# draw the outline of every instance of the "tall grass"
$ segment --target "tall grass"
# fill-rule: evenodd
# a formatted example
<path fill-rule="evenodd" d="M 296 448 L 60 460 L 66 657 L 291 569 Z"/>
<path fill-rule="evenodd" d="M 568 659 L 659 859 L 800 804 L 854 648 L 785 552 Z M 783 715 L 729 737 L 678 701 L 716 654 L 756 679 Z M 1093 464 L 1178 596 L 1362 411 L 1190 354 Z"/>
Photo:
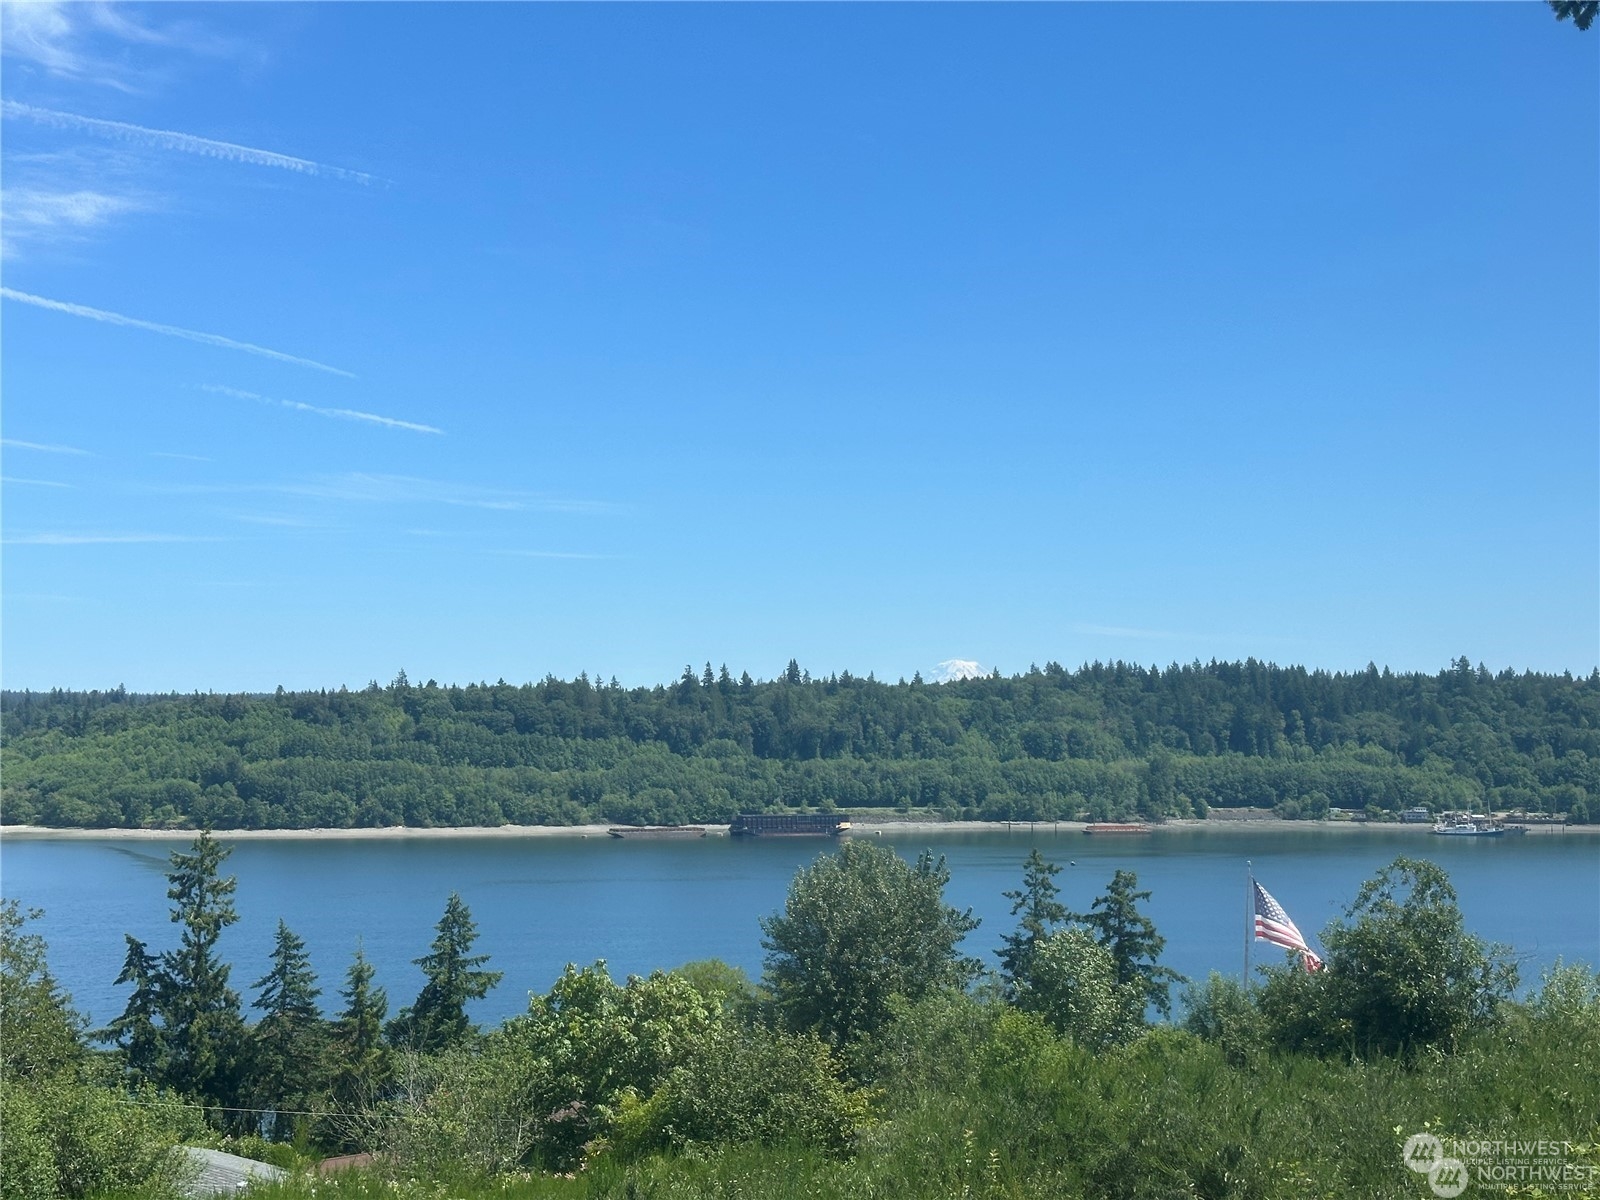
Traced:
<path fill-rule="evenodd" d="M 628 1163 L 603 1150 L 570 1178 L 530 1175 L 488 1179 L 425 1180 L 366 1172 L 255 1189 L 261 1200 L 391 1200 L 398 1195 L 457 1200 L 549 1197 L 684 1200 L 997 1200 L 1016 1197 L 1110 1200 L 1343 1200 L 1353 1197 L 1432 1197 L 1424 1179 L 1404 1168 L 1399 1154 L 1405 1136 L 1424 1129 L 1459 1137 L 1600 1141 L 1600 1022 L 1592 1011 L 1541 1014 L 1520 1009 L 1505 1025 L 1473 1035 L 1456 1053 L 1363 1062 L 1267 1052 L 1231 1058 L 1217 1045 L 1173 1029 L 1156 1030 L 1125 1048 L 1092 1055 L 1024 1014 L 926 1006 L 899 1021 L 897 1036 L 868 1049 L 862 1061 L 877 1068 L 875 1118 L 844 1160 L 803 1148 L 738 1146 L 699 1156 L 656 1156 Z M 1578 1187 L 1564 1197 L 1600 1195 Z"/>

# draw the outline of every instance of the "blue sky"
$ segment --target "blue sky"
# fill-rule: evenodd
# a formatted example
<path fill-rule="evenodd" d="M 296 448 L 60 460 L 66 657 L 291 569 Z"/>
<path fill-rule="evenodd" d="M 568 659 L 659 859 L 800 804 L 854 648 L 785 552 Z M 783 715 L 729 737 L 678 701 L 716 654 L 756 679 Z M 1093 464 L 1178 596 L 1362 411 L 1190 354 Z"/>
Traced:
<path fill-rule="evenodd" d="M 86 5 L 4 6 L 3 642 L 5 686 L 252 690 L 411 679 L 520 681 L 583 671 L 649 684 L 709 660 L 770 678 L 787 662 L 894 678 L 960 659 L 1011 672 L 1043 661 L 1232 659 L 1435 670 L 1462 653 L 1493 668 L 1589 671 L 1600 662 L 1600 43 L 1534 5 Z"/>

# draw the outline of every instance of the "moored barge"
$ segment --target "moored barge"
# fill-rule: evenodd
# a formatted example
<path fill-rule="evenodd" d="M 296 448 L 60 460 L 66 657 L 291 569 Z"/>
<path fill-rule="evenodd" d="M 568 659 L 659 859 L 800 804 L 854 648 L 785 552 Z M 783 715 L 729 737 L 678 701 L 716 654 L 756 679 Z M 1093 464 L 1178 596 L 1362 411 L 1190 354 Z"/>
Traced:
<path fill-rule="evenodd" d="M 1153 828 L 1148 824 L 1141 822 L 1101 822 L 1087 824 L 1082 831 L 1086 834 L 1149 834 Z"/>
<path fill-rule="evenodd" d="M 836 836 L 850 829 L 850 821 L 842 816 L 827 814 L 738 814 L 730 825 L 729 834 L 735 836 Z"/>

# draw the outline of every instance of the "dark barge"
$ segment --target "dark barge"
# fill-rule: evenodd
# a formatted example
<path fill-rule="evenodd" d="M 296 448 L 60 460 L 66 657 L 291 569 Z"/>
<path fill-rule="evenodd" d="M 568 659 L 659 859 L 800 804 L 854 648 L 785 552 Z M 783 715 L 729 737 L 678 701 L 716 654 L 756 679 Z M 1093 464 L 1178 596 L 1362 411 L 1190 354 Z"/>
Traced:
<path fill-rule="evenodd" d="M 836 836 L 849 829 L 850 823 L 846 817 L 826 814 L 738 814 L 728 828 L 731 836 Z"/>

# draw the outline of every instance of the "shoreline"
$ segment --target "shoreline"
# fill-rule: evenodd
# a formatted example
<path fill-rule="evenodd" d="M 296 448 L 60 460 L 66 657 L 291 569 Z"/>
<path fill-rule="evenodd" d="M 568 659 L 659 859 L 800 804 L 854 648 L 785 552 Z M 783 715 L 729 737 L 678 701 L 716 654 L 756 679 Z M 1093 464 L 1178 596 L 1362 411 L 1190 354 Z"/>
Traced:
<path fill-rule="evenodd" d="M 334 840 L 584 838 L 605 838 L 610 825 L 566 826 L 421 827 L 327 828 L 264 830 L 214 830 L 219 840 Z M 1421 835 L 1431 834 L 1430 823 L 1291 821 L 1271 819 L 1238 819 L 1206 820 L 1182 817 L 1151 826 L 1150 837 L 1177 832 L 1213 832 L 1290 833 L 1311 831 L 1331 835 L 1351 835 L 1372 832 L 1397 832 Z M 967 833 L 1082 834 L 1086 823 L 1075 821 L 944 821 L 936 820 L 870 821 L 852 822 L 845 836 L 958 835 Z M 60 828 L 30 825 L 0 825 L 0 843 L 9 840 L 51 840 L 192 841 L 198 829 L 97 828 Z M 1525 826 L 1529 836 L 1600 836 L 1600 825 L 1549 825 Z M 705 824 L 708 837 L 728 837 L 726 824 Z M 1142 836 L 1108 834 L 1104 837 Z"/>

